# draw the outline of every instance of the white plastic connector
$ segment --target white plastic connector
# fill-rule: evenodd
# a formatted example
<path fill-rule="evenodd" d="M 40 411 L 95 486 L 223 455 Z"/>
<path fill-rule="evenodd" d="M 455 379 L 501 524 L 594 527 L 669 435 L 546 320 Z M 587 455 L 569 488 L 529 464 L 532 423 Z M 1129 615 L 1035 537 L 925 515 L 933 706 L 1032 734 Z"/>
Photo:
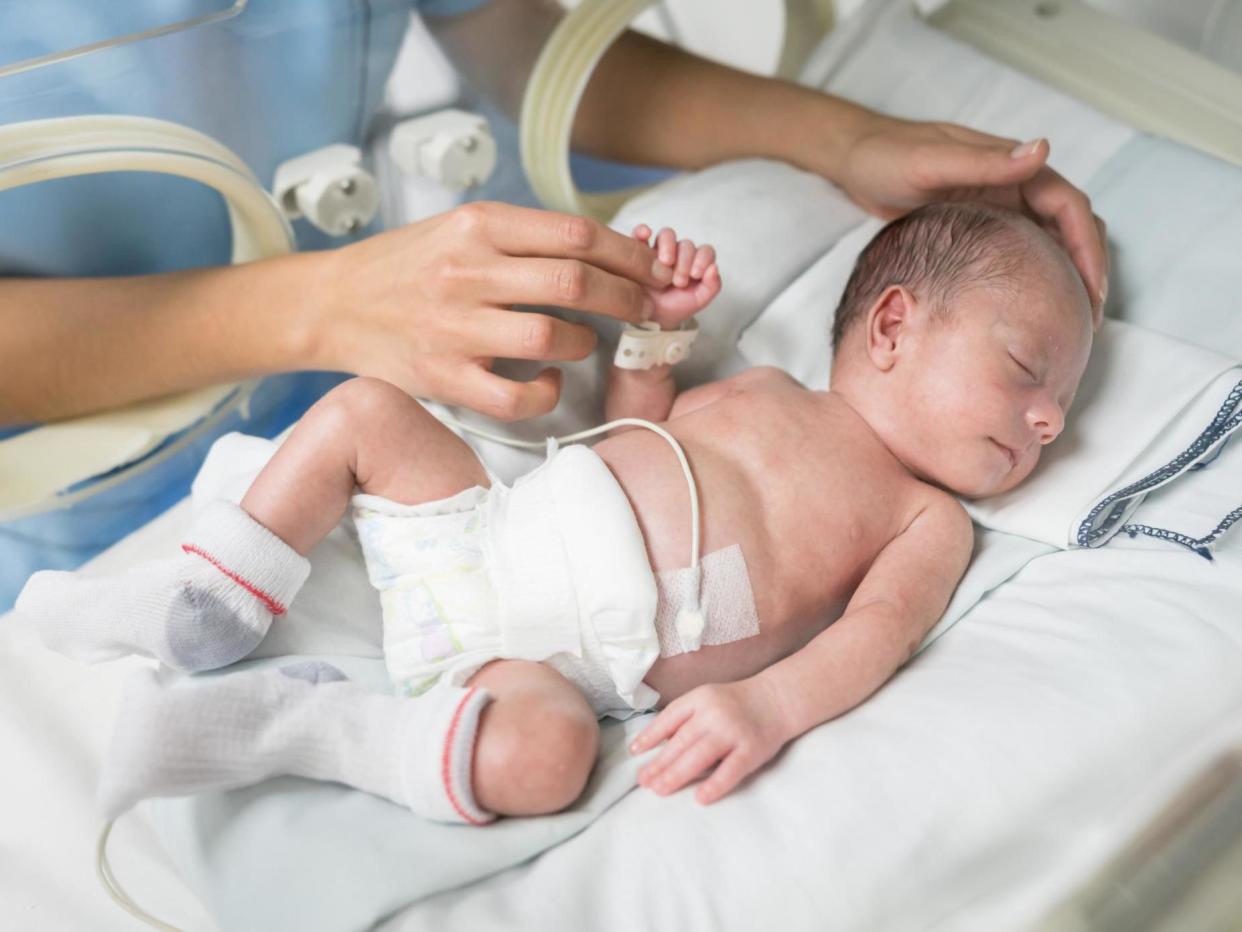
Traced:
<path fill-rule="evenodd" d="M 363 168 L 361 152 L 355 147 L 341 144 L 333 144 L 284 162 L 277 168 L 272 193 L 289 219 L 306 218 L 311 224 L 329 235 L 342 236 L 348 235 L 369 224 L 379 210 L 379 188 L 373 176 Z"/>
<path fill-rule="evenodd" d="M 391 157 L 406 175 L 427 177 L 455 190 L 461 190 L 481 184 L 490 177 L 496 165 L 497 149 L 485 117 L 457 109 L 447 109 L 398 123 L 394 128 L 389 145 Z"/>
<path fill-rule="evenodd" d="M 683 604 L 675 620 L 675 626 L 683 648 L 689 652 L 698 651 L 702 645 L 702 637 L 706 624 L 705 612 L 700 603 L 701 574 L 701 564 L 695 563 L 685 577 L 685 591 L 683 595 Z"/>
<path fill-rule="evenodd" d="M 687 358 L 691 347 L 698 334 L 698 323 L 690 319 L 677 330 L 663 331 L 655 322 L 644 322 L 634 326 L 627 326 L 622 332 L 614 358 L 614 363 L 618 368 L 634 370 L 645 370 L 661 364 L 674 365 Z"/>

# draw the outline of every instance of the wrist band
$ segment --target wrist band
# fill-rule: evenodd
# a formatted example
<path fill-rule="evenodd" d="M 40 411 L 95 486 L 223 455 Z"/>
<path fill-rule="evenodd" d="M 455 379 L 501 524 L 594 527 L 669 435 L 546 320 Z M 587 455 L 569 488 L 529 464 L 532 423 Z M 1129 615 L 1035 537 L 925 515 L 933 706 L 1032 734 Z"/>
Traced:
<path fill-rule="evenodd" d="M 622 331 L 613 362 L 619 368 L 633 370 L 645 370 L 661 364 L 674 365 L 688 357 L 692 345 L 698 334 L 698 322 L 691 319 L 676 330 L 661 330 L 655 322 L 644 322 L 634 326 L 628 326 Z"/>

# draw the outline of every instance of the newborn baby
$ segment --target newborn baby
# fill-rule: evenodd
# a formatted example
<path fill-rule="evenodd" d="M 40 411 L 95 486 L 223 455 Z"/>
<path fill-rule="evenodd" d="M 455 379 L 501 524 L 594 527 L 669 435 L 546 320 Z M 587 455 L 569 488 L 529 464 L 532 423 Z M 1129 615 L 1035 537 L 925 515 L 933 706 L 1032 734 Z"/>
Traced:
<path fill-rule="evenodd" d="M 138 650 L 190 671 L 223 666 L 248 654 L 295 595 L 309 571 L 304 556 L 352 507 L 372 581 L 382 594 L 386 662 L 402 698 L 369 696 L 366 716 L 344 684 L 291 680 L 262 694 L 338 696 L 315 713 L 322 730 L 350 720 L 349 740 L 402 746 L 397 765 L 360 766 L 360 753 L 292 753 L 285 771 L 337 780 L 394 798 L 433 818 L 479 823 L 498 815 L 559 811 L 579 797 L 595 761 L 599 715 L 663 708 L 631 746 L 636 753 L 664 746 L 639 772 L 639 783 L 665 795 L 708 773 L 695 794 L 705 804 L 724 796 L 793 738 L 861 703 L 907 661 L 946 607 L 972 553 L 972 525 L 954 495 L 981 498 L 1020 484 L 1061 429 L 1092 346 L 1092 309 L 1085 289 L 1068 257 L 1034 224 L 1014 213 L 972 203 L 927 206 L 887 225 L 861 254 L 836 314 L 831 385 L 827 391 L 808 390 L 779 369 L 764 367 L 678 393 L 669 367 L 610 371 L 605 417 L 657 421 L 682 447 L 697 483 L 702 512 L 702 590 L 707 621 L 701 650 L 686 650 L 672 621 L 682 595 L 692 524 L 686 482 L 673 447 L 649 429 L 620 428 L 592 447 L 549 445 L 549 460 L 509 487 L 495 478 L 467 445 L 416 401 L 383 382 L 358 378 L 333 390 L 308 412 L 237 506 L 216 502 L 196 521 L 179 558 L 109 581 L 36 573 L 17 604 L 55 648 L 91 661 Z M 713 254 L 662 230 L 655 248 L 674 273 L 672 285 L 653 294 L 656 322 L 674 328 L 707 305 L 721 288 Z"/>

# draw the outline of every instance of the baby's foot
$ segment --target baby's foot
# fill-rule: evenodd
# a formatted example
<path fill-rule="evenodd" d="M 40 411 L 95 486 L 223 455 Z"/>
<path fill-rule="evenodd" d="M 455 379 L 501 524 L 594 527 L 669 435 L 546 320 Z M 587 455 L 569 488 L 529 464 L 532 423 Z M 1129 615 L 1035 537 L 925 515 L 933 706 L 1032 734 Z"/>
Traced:
<path fill-rule="evenodd" d="M 675 231 L 665 227 L 655 236 L 654 245 L 659 260 L 674 271 L 670 284 L 662 288 L 647 288 L 655 304 L 655 310 L 651 319 L 665 329 L 673 329 L 707 306 L 721 290 L 721 281 L 713 246 L 708 245 L 698 246 L 689 239 L 678 240 Z M 631 233 L 634 237 L 645 244 L 652 245 L 652 230 L 647 224 L 638 224 Z"/>
<path fill-rule="evenodd" d="M 282 614 L 309 574 L 309 562 L 235 504 L 221 501 L 211 504 L 196 521 L 180 556 L 141 565 L 115 577 L 86 577 L 73 573 L 46 571 L 33 574 L 17 600 L 15 612 L 30 621 L 47 647 L 89 664 L 132 654 L 154 657 L 177 670 L 197 672 L 229 665 L 250 653 L 265 636 L 274 615 Z"/>

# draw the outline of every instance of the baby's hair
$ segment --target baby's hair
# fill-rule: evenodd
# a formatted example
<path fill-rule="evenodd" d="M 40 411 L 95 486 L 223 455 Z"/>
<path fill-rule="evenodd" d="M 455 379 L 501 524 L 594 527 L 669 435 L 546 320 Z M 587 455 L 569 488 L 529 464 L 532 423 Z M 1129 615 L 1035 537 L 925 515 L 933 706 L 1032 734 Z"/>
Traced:
<path fill-rule="evenodd" d="M 930 301 L 936 313 L 945 313 L 950 300 L 965 287 L 1006 282 L 1015 278 L 1030 244 L 1030 234 L 1040 232 L 1036 226 L 1014 211 L 975 202 L 948 202 L 925 205 L 885 225 L 859 255 L 836 312 L 832 335 L 834 349 L 839 348 L 845 335 L 889 286 L 902 285 L 917 297 Z"/>

